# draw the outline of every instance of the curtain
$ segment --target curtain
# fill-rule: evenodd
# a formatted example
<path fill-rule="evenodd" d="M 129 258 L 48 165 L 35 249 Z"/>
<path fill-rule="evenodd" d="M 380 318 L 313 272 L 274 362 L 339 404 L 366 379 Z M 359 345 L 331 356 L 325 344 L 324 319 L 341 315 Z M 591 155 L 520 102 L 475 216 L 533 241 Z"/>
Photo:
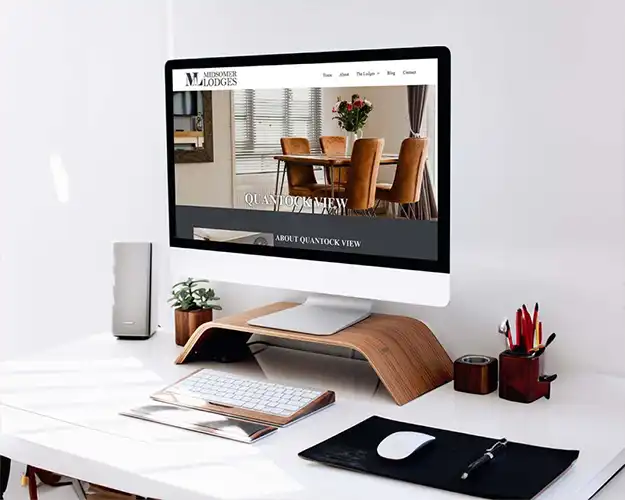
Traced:
<path fill-rule="evenodd" d="M 419 136 L 422 127 L 427 99 L 427 85 L 419 85 L 417 86 L 408 86 L 408 104 L 410 124 L 411 129 L 410 134 L 411 137 Z M 426 163 L 423 178 L 420 198 L 416 205 L 416 219 L 429 220 L 438 218 L 438 210 L 436 205 L 436 201 L 427 162 Z"/>

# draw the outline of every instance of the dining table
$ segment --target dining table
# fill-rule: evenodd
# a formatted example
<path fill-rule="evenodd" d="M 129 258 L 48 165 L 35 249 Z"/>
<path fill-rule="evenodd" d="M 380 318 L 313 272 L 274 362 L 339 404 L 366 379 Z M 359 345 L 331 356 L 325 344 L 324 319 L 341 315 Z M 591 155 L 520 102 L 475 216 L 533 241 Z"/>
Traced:
<path fill-rule="evenodd" d="M 340 169 L 348 169 L 351 165 L 351 155 L 306 154 L 281 154 L 273 157 L 277 162 L 275 189 L 275 194 L 274 211 L 279 211 L 282 194 L 287 163 L 305 165 L 311 165 L 314 167 L 323 167 L 330 175 L 329 181 L 331 189 L 331 197 L 334 198 L 335 194 L 335 182 L 334 175 L 335 169 L 339 168 L 339 183 L 340 181 Z M 399 154 L 382 154 L 380 161 L 380 165 L 397 165 L 399 158 Z"/>

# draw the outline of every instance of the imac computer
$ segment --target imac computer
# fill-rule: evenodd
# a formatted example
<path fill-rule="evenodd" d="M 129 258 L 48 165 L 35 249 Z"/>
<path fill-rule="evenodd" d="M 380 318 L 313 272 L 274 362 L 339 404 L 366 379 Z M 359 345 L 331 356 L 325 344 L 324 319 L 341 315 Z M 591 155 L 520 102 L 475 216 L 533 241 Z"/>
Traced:
<path fill-rule="evenodd" d="M 309 294 L 300 306 L 251 320 L 250 325 L 329 336 L 369 316 L 372 299 L 443 307 L 449 302 L 450 254 L 450 53 L 445 46 L 310 53 L 255 55 L 167 61 L 165 70 L 166 92 L 169 220 L 172 273 L 182 276 L 204 276 L 213 280 L 295 290 Z"/>

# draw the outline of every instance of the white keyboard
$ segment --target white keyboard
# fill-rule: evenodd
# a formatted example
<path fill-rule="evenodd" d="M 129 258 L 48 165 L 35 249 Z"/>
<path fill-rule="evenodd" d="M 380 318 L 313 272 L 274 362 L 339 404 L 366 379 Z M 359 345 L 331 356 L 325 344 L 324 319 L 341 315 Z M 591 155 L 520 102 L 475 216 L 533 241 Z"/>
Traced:
<path fill-rule="evenodd" d="M 236 408 L 282 417 L 289 418 L 312 403 L 327 392 L 313 389 L 300 388 L 239 377 L 226 373 L 209 369 L 203 369 L 167 388 L 167 392 L 193 398 L 201 399 L 207 403 Z"/>

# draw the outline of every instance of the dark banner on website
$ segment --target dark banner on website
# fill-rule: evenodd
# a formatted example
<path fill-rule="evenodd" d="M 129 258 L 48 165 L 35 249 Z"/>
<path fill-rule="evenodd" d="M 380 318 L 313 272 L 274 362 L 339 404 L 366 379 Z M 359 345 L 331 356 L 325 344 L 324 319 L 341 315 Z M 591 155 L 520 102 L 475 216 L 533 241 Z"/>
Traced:
<path fill-rule="evenodd" d="M 325 218 L 310 214 L 270 213 L 263 211 L 250 211 L 222 208 L 212 208 L 184 206 L 178 206 L 176 210 L 176 220 L 177 234 L 179 238 L 229 243 L 310 249 L 429 260 L 437 260 L 437 223 L 433 221 L 422 221 L 416 225 L 413 221 L 399 218 L 390 220 L 338 217 L 330 222 Z"/>

